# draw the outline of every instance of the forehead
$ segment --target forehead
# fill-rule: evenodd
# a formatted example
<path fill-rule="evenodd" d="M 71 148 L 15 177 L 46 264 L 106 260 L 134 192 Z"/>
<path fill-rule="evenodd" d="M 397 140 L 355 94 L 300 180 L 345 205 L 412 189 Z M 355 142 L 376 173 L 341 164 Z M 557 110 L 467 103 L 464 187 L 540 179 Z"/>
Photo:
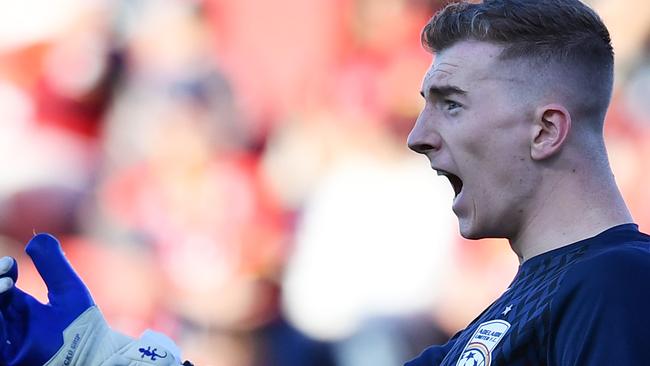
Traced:
<path fill-rule="evenodd" d="M 502 47 L 491 43 L 475 41 L 461 41 L 442 51 L 437 53 L 434 58 L 433 62 L 424 77 L 423 84 L 423 90 L 433 86 L 446 85 L 453 85 L 461 87 L 467 87 L 472 83 L 477 81 L 502 78 L 502 70 L 498 67 L 500 62 L 498 58 L 502 50 Z"/>

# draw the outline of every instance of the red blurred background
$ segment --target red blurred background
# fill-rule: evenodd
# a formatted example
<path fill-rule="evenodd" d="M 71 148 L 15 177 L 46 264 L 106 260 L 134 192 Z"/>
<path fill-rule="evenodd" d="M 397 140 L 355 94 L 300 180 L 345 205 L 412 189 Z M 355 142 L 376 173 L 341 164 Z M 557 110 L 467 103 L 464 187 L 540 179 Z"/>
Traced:
<path fill-rule="evenodd" d="M 442 3 L 435 0 L 194 0 L 26 0 L 2 5 L 0 29 L 0 249 L 18 258 L 21 266 L 20 286 L 46 300 L 45 289 L 21 249 L 35 231 L 55 233 L 113 327 L 134 337 L 147 327 L 166 332 L 178 342 L 186 357 L 201 365 L 246 366 L 273 365 L 396 365 L 413 356 L 425 345 L 440 341 L 466 323 L 506 287 L 518 263 L 504 240 L 462 241 L 450 209 L 452 189 L 428 169 L 426 161 L 407 150 L 404 140 L 422 105 L 419 94 L 420 81 L 432 58 L 419 45 L 419 30 Z M 650 177 L 650 5 L 643 1 L 591 1 L 610 27 L 617 55 L 616 90 L 607 123 L 607 142 L 617 180 L 642 230 L 650 227 L 650 194 L 644 184 Z"/>

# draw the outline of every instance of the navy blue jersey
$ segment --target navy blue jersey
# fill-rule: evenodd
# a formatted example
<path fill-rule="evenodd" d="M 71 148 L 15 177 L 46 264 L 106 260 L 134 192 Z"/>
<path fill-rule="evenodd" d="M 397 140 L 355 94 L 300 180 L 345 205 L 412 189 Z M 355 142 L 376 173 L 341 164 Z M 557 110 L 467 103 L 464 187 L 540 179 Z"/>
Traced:
<path fill-rule="evenodd" d="M 508 289 L 466 328 L 455 335 L 445 345 L 428 347 L 417 359 L 407 362 L 405 366 L 479 366 L 502 365 L 514 366 L 535 365 L 591 365 L 635 365 L 650 364 L 648 353 L 650 346 L 650 236 L 640 232 L 635 224 L 627 224 L 614 227 L 593 237 L 539 255 L 524 262 Z"/>

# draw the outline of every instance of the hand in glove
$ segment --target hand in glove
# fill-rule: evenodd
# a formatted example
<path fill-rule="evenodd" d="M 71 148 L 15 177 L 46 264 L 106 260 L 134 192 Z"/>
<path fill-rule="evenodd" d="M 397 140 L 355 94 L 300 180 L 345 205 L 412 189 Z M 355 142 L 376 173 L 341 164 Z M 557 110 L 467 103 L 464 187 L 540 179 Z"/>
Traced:
<path fill-rule="evenodd" d="M 0 365 L 15 366 L 55 365 L 72 366 L 143 366 L 157 365 L 161 366 L 180 365 L 179 351 L 172 341 L 162 334 L 146 331 L 140 339 L 135 340 L 110 329 L 103 316 L 95 304 L 87 288 L 68 262 L 57 240 L 49 234 L 37 234 L 27 245 L 26 250 L 47 287 L 49 303 L 44 305 L 15 286 L 18 274 L 16 261 L 9 257 L 0 258 Z"/>

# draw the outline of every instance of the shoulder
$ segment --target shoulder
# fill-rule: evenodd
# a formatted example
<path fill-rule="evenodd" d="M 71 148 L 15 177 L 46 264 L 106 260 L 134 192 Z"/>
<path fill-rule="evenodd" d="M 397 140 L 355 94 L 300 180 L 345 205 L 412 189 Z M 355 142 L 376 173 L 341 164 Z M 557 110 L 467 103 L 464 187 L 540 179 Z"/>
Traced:
<path fill-rule="evenodd" d="M 641 300 L 645 303 L 650 303 L 650 243 L 641 241 L 620 243 L 609 247 L 599 249 L 585 255 L 585 257 L 568 267 L 556 294 L 556 300 L 560 302 L 562 298 L 574 299 L 578 295 L 588 301 L 604 300 L 611 301 L 636 301 Z"/>
<path fill-rule="evenodd" d="M 646 242 L 625 242 L 609 247 L 605 247 L 589 252 L 580 260 L 569 266 L 551 304 L 546 339 L 551 348 L 550 356 L 556 365 L 622 365 L 645 364 L 639 352 L 631 351 L 647 348 L 647 340 L 650 336 L 650 313 L 646 310 L 650 305 L 650 251 Z"/>
<path fill-rule="evenodd" d="M 644 242 L 627 242 L 617 244 L 589 253 L 581 260 L 577 261 L 574 265 L 567 269 L 564 282 L 568 285 L 575 284 L 595 284 L 600 288 L 607 285 L 620 284 L 619 280 L 626 280 L 643 279 L 650 275 L 650 243 Z"/>

